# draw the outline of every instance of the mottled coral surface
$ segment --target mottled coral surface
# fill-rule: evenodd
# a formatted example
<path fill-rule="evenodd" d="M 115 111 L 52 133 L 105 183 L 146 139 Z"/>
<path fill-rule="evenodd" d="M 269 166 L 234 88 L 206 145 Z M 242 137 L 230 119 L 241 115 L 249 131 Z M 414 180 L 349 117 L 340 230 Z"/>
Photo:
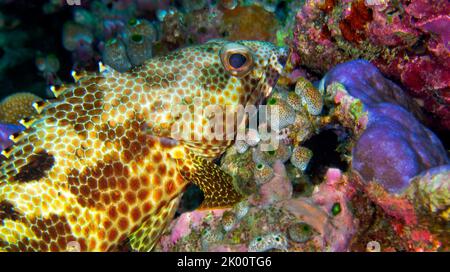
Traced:
<path fill-rule="evenodd" d="M 436 119 L 435 126 L 445 129 L 450 129 L 450 54 L 449 50 L 450 8 L 450 2 L 445 0 L 385 1 L 365 1 L 361 0 L 345 1 L 321 0 L 308 0 L 297 15 L 297 24 L 293 40 L 298 61 L 298 64 L 322 74 L 337 64 L 356 58 L 364 58 L 375 64 L 386 75 L 402 84 L 410 95 L 418 99 L 422 107 Z"/>

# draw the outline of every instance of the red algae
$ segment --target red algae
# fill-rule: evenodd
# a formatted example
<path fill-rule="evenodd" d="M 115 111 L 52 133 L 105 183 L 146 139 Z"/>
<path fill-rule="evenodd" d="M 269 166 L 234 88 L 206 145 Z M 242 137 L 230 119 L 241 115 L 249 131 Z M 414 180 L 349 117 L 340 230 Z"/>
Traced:
<path fill-rule="evenodd" d="M 339 27 L 345 39 L 351 42 L 359 42 L 366 37 L 364 32 L 365 28 L 369 22 L 373 20 L 372 11 L 364 5 L 364 1 L 360 0 L 359 1 L 353 2 L 351 6 L 350 14 L 343 19 L 339 24 Z"/>
<path fill-rule="evenodd" d="M 331 12 L 336 4 L 336 0 L 325 0 L 324 3 L 323 3 L 319 5 L 319 9 L 326 13 L 327 13 Z"/>

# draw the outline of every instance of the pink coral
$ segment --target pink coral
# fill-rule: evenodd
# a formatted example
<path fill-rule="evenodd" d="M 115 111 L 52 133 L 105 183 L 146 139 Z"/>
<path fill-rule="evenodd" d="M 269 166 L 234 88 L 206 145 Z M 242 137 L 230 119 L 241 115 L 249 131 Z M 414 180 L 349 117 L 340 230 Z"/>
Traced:
<path fill-rule="evenodd" d="M 415 213 L 413 205 L 406 199 L 390 194 L 382 188 L 382 186 L 377 183 L 373 182 L 368 185 L 365 188 L 370 199 L 380 206 L 387 214 L 409 225 L 412 224 L 417 224 L 417 217 Z"/>
<path fill-rule="evenodd" d="M 402 239 L 410 251 L 436 251 L 441 245 L 441 243 L 436 235 L 433 234 L 421 224 L 419 222 L 413 203 L 404 195 L 400 195 L 390 194 L 386 191 L 378 183 L 370 183 L 364 190 L 371 200 L 380 207 L 381 207 L 386 214 L 392 218 L 390 222 L 394 229 L 397 233 L 398 237 Z"/>
<path fill-rule="evenodd" d="M 212 252 L 247 252 L 248 250 L 247 246 L 243 244 L 239 244 L 237 245 L 214 245 L 209 248 L 209 251 Z"/>
<path fill-rule="evenodd" d="M 175 244 L 181 239 L 191 234 L 192 230 L 198 230 L 207 216 L 212 215 L 213 218 L 220 218 L 225 210 L 226 209 L 218 209 L 216 210 L 198 210 L 191 212 L 187 213 L 183 213 L 178 219 L 173 221 L 170 227 L 171 230 L 169 236 L 163 236 L 160 242 L 162 246 L 164 251 L 168 251 L 171 246 Z"/>
<path fill-rule="evenodd" d="M 329 216 L 333 216 L 333 224 L 326 225 L 326 234 L 325 238 L 328 244 L 330 244 L 332 251 L 346 251 L 352 237 L 356 232 L 358 224 L 348 206 L 351 198 L 355 192 L 355 188 L 349 183 L 346 177 L 341 174 L 339 169 L 330 168 L 326 174 L 326 179 L 319 187 L 312 197 L 313 201 L 323 209 L 331 213 L 332 207 L 338 203 L 341 208 L 340 214 Z"/>
<path fill-rule="evenodd" d="M 270 181 L 261 186 L 259 195 L 251 199 L 251 204 L 262 206 L 266 206 L 285 199 L 291 199 L 293 190 L 291 183 L 287 177 L 285 168 L 281 161 L 275 161 L 273 168 L 275 177 Z"/>

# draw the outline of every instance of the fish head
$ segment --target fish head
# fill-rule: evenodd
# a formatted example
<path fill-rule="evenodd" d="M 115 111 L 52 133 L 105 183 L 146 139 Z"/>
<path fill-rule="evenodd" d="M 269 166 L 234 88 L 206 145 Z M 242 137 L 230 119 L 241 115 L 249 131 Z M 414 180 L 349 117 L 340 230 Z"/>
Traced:
<path fill-rule="evenodd" d="M 261 103 L 271 92 L 283 70 L 288 58 L 288 50 L 284 47 L 278 47 L 269 42 L 259 41 L 242 41 L 230 42 L 222 40 L 214 40 L 203 46 L 209 47 L 210 57 L 209 66 L 216 69 L 209 69 L 207 75 L 203 74 L 207 80 L 207 84 L 203 86 L 204 104 L 237 105 L 256 105 Z"/>
<path fill-rule="evenodd" d="M 288 58 L 288 50 L 263 41 L 238 41 L 212 40 L 207 43 L 180 49 L 149 63 L 151 79 L 147 81 L 162 89 L 161 93 L 153 93 L 153 101 L 158 101 L 165 97 L 169 97 L 171 113 L 164 116 L 170 116 L 170 137 L 182 140 L 189 145 L 199 154 L 209 157 L 214 157 L 221 153 L 234 139 L 237 128 L 243 121 L 237 117 L 236 111 L 251 105 L 256 106 L 262 103 L 270 94 L 282 72 Z M 155 123 L 155 117 L 148 121 Z"/>

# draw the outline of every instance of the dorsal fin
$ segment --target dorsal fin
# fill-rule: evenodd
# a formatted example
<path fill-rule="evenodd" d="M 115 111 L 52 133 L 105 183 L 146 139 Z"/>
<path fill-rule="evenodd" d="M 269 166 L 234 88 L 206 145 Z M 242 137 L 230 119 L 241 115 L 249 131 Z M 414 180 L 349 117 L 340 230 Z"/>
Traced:
<path fill-rule="evenodd" d="M 18 131 L 20 132 L 17 132 L 9 136 L 9 139 L 15 144 L 17 144 L 21 139 L 22 141 L 23 137 L 27 134 L 23 131 Z"/>
<path fill-rule="evenodd" d="M 60 127 L 64 124 L 69 124 L 66 120 L 60 119 L 57 114 L 64 110 L 59 111 L 58 107 L 62 104 L 66 103 L 66 99 L 75 96 L 74 90 L 77 88 L 84 88 L 88 85 L 94 83 L 99 76 L 99 73 L 78 73 L 80 81 L 74 85 L 55 86 L 51 88 L 55 95 L 60 97 L 56 99 L 35 102 L 33 105 L 37 113 L 33 116 L 25 118 L 19 121 L 25 128 L 21 133 L 17 133 L 10 136 L 10 140 L 14 143 L 2 152 L 0 159 L 0 182 L 9 182 L 14 181 L 14 176 L 20 172 L 20 168 L 30 162 L 30 157 L 40 152 L 44 152 L 43 142 L 40 138 L 43 134 L 39 131 L 52 127 Z"/>
<path fill-rule="evenodd" d="M 37 118 L 35 117 L 27 117 L 23 119 L 18 122 L 25 127 L 27 129 L 29 128 L 36 122 Z"/>
<path fill-rule="evenodd" d="M 46 109 L 50 104 L 51 106 L 51 102 L 47 100 L 42 100 L 44 101 L 38 101 L 33 103 L 33 107 L 34 107 L 38 114 L 41 114 L 45 108 Z"/>
<path fill-rule="evenodd" d="M 14 150 L 14 145 L 13 145 L 9 147 L 4 149 L 1 153 L 1 155 L 5 157 L 7 159 L 9 159 L 11 155 Z"/>
<path fill-rule="evenodd" d="M 60 97 L 63 94 L 67 91 L 71 89 L 66 87 L 68 86 L 62 85 L 59 86 L 51 86 L 50 89 L 55 97 L 56 98 Z"/>
<path fill-rule="evenodd" d="M 71 75 L 73 78 L 75 82 L 79 82 L 80 80 L 88 75 L 88 73 L 84 71 L 78 72 L 74 70 L 71 73 Z"/>

